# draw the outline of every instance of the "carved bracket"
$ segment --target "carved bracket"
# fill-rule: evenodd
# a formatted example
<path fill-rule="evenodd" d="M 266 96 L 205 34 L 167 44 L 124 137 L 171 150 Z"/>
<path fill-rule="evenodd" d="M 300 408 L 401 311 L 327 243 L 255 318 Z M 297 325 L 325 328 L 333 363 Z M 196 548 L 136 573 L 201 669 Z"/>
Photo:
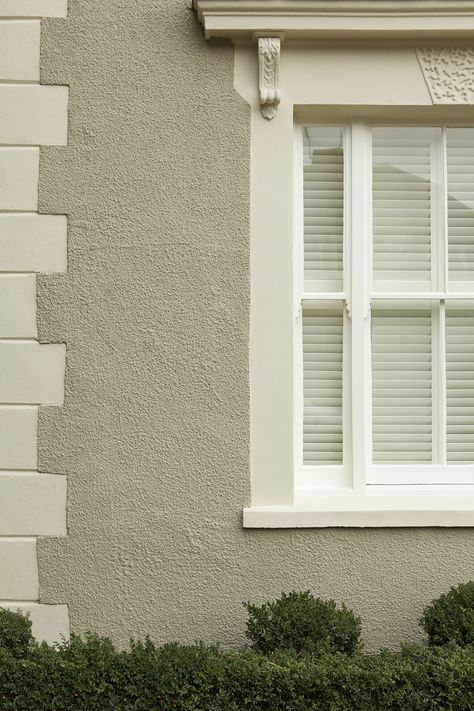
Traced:
<path fill-rule="evenodd" d="M 470 48 L 461 48 L 449 47 L 447 48 L 421 48 L 417 50 L 417 56 L 434 104 L 474 104 L 474 50 Z"/>
<path fill-rule="evenodd" d="M 279 37 L 258 37 L 258 44 L 259 68 L 259 83 L 260 101 L 262 114 L 265 119 L 270 120 L 274 118 L 281 98 L 279 87 L 279 77 L 280 59 L 281 41 Z"/>

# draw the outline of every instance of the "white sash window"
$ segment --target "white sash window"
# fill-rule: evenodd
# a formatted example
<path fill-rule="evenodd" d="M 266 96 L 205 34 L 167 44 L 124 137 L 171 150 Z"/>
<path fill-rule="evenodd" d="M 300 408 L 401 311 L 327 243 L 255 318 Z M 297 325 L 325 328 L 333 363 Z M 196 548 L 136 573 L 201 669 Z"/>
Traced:
<path fill-rule="evenodd" d="M 302 215 L 299 246 L 296 345 L 297 376 L 295 457 L 298 489 L 349 487 L 357 490 L 369 485 L 474 485 L 474 128 L 379 126 L 355 123 L 345 126 L 304 126 L 299 133 L 303 156 L 299 209 Z"/>

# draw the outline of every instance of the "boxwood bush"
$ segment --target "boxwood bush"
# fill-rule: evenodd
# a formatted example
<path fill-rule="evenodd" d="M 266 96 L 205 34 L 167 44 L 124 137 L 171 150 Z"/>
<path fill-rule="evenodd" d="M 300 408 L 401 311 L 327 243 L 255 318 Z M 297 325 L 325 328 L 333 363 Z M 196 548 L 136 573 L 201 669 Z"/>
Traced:
<path fill-rule="evenodd" d="M 0 608 L 0 649 L 8 650 L 14 657 L 20 658 L 25 656 L 34 644 L 31 630 L 32 624 L 28 616 L 23 614 L 6 609 Z"/>
<path fill-rule="evenodd" d="M 329 653 L 340 652 L 344 654 L 353 654 L 360 648 L 361 620 L 343 604 L 339 609 L 333 600 L 326 601 L 314 597 L 309 591 L 303 592 L 294 591 L 287 594 L 283 593 L 278 600 L 257 606 L 247 602 L 248 619 L 246 635 L 251 640 L 253 649 L 263 654 L 268 654 L 280 649 L 285 649 L 300 653 L 308 653 L 318 656 Z"/>
<path fill-rule="evenodd" d="M 351 647 L 350 652 L 306 653 L 297 646 L 276 649 L 263 654 L 250 648 L 235 652 L 224 652 L 213 646 L 168 644 L 160 647 L 148 639 L 143 642 L 132 642 L 128 650 L 117 651 L 110 640 L 91 635 L 84 638 L 73 637 L 69 643 L 54 647 L 34 644 L 30 635 L 30 626 L 20 614 L 13 616 L 19 622 L 16 628 L 10 615 L 0 615 L 0 711 L 472 711 L 474 707 L 474 645 L 450 643 L 444 646 L 420 645 L 403 646 L 399 652 L 384 651 L 370 657 Z M 17 629 L 28 630 L 28 641 L 17 647 Z M 312 640 L 315 629 L 310 628 Z"/>
<path fill-rule="evenodd" d="M 427 634 L 431 645 L 444 645 L 450 643 L 462 645 L 474 645 L 474 580 L 451 588 L 448 593 L 442 595 L 425 608 L 420 622 Z"/>

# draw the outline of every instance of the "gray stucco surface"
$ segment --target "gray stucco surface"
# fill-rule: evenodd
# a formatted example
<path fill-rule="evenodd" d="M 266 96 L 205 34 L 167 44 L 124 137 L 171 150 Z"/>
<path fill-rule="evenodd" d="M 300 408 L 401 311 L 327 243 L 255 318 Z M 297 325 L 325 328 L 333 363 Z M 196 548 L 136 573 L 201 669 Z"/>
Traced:
<path fill-rule="evenodd" d="M 38 317 L 42 341 L 67 341 L 66 406 L 41 409 L 39 437 L 40 470 L 68 475 L 68 539 L 43 539 L 38 546 L 42 603 L 68 603 L 73 632 L 97 631 L 121 642 L 150 633 L 158 641 L 203 639 L 235 646 L 243 641 L 244 612 L 241 600 L 263 600 L 295 587 L 348 602 L 363 616 L 367 644 L 372 647 L 418 636 L 416 621 L 423 604 L 452 584 L 473 577 L 474 531 L 462 529 L 243 531 L 240 510 L 249 503 L 249 393 L 248 370 L 249 281 L 249 109 L 233 88 L 233 55 L 231 45 L 206 43 L 194 16 L 181 0 L 71 0 L 68 20 L 45 20 L 42 38 L 42 82 L 71 86 L 69 147 L 41 149 L 40 205 L 44 213 L 69 213 L 69 273 L 39 278 Z"/>

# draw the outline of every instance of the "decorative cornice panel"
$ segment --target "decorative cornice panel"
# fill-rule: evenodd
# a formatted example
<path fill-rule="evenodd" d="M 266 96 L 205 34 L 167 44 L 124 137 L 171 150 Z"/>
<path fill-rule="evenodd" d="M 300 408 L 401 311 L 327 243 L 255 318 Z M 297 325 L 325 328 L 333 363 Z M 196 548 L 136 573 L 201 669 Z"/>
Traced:
<path fill-rule="evenodd" d="M 474 49 L 468 48 L 421 48 L 416 52 L 434 104 L 474 104 Z"/>

